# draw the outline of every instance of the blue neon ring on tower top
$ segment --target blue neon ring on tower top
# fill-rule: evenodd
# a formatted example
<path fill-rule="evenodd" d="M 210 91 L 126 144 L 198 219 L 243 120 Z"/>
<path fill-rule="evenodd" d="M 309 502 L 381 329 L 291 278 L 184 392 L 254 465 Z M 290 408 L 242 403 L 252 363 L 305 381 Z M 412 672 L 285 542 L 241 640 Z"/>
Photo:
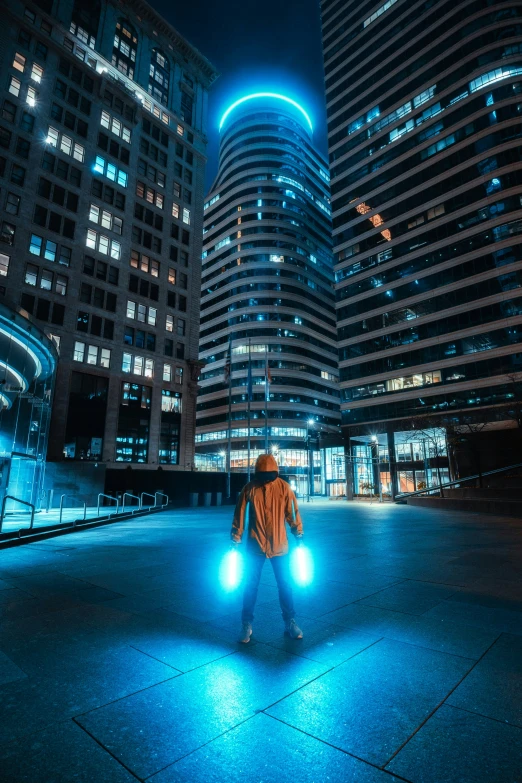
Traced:
<path fill-rule="evenodd" d="M 242 98 L 236 101 L 224 112 L 219 125 L 219 129 L 220 131 L 226 119 L 235 108 L 249 100 L 264 98 L 269 98 L 278 99 L 290 104 L 297 109 L 304 117 L 311 131 L 313 131 L 312 121 L 306 111 L 296 102 L 290 98 L 280 94 L 268 92 L 260 92 L 245 96 Z"/>

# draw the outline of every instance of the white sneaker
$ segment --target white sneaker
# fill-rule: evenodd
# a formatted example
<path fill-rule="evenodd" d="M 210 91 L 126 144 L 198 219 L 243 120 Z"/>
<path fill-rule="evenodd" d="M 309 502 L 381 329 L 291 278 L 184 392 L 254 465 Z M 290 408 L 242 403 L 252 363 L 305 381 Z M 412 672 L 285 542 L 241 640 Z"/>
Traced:
<path fill-rule="evenodd" d="M 296 623 L 295 619 L 292 619 L 285 623 L 285 634 L 293 639 L 303 639 L 303 633 Z"/>
<path fill-rule="evenodd" d="M 249 623 L 243 623 L 241 631 L 238 640 L 239 643 L 247 644 L 250 640 L 252 633 L 252 625 Z"/>

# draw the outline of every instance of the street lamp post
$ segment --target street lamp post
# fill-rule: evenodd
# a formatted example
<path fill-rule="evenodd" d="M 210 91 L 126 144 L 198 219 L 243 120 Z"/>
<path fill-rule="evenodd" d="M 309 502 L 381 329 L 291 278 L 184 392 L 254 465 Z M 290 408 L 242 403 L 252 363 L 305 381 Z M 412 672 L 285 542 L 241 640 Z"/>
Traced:
<path fill-rule="evenodd" d="M 308 503 L 310 500 L 310 496 L 314 494 L 314 486 L 313 482 L 314 478 L 313 471 L 313 452 L 311 446 L 310 431 L 310 427 L 315 424 L 315 419 L 309 419 L 306 423 L 306 446 L 308 462 Z"/>

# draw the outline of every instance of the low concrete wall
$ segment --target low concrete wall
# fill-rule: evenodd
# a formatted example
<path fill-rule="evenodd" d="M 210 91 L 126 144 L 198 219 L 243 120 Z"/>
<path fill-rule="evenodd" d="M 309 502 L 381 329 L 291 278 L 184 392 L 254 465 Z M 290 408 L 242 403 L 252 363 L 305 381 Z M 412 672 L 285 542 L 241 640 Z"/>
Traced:
<path fill-rule="evenodd" d="M 522 488 L 512 487 L 488 487 L 484 488 L 472 487 L 462 487 L 458 488 L 450 488 L 444 489 L 444 496 L 448 498 L 465 499 L 485 499 L 518 500 L 522 501 Z"/>
<path fill-rule="evenodd" d="M 487 513 L 498 515 L 503 515 L 515 517 L 522 517 L 522 500 L 498 499 L 449 498 L 429 497 L 413 497 L 407 499 L 407 505 L 435 508 L 446 511 L 448 510 Z"/>
<path fill-rule="evenodd" d="M 96 505 L 98 493 L 103 493 L 105 489 L 106 466 L 102 463 L 72 461 L 47 462 L 46 467 L 44 487 L 49 494 L 49 508 L 59 508 L 61 493 L 74 497 L 80 502 L 85 502 L 89 505 Z M 70 504 L 70 497 L 67 497 L 67 504 Z"/>

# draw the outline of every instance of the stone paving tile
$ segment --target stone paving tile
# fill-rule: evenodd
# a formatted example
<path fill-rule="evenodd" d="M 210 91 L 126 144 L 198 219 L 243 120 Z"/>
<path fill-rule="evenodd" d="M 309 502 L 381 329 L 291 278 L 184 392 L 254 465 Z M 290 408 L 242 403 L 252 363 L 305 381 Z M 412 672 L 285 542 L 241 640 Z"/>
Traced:
<path fill-rule="evenodd" d="M 364 605 L 361 601 L 321 617 L 323 622 L 328 622 L 389 638 L 468 658 L 478 660 L 498 637 L 499 632 L 493 629 L 467 626 L 459 622 L 452 622 L 433 616 L 428 612 L 420 616 L 408 615 L 404 613 Z"/>
<path fill-rule="evenodd" d="M 55 612 L 60 612 L 68 608 L 72 609 L 80 605 L 79 599 L 68 598 L 64 596 L 51 596 L 40 600 L 31 596 L 23 600 L 17 600 L 0 605 L 0 618 L 3 622 L 20 620 L 24 618 L 38 617 Z"/>
<path fill-rule="evenodd" d="M 386 769 L 415 783 L 519 783 L 522 779 L 522 729 L 508 725 L 443 704 L 388 765 Z"/>
<path fill-rule="evenodd" d="M 34 732 L 60 720 L 85 712 L 179 675 L 178 671 L 128 646 L 122 646 L 115 648 L 104 648 L 79 658 L 57 658 L 46 662 L 43 674 L 37 675 L 33 670 L 30 677 L 0 687 L 0 738 L 2 742 Z"/>
<path fill-rule="evenodd" d="M 2 652 L 0 652 L 0 686 L 27 677 L 26 673 L 18 666 L 6 655 Z"/>
<path fill-rule="evenodd" d="M 498 608 L 493 608 L 453 601 L 446 601 L 427 611 L 426 616 L 480 628 L 495 631 L 522 635 L 522 613 Z"/>
<path fill-rule="evenodd" d="M 453 596 L 449 600 L 461 603 L 467 603 L 482 606 L 487 608 L 500 609 L 522 612 L 522 578 L 518 582 L 507 583 L 496 580 L 492 583 L 475 583 L 472 587 L 466 588 L 462 588 Z"/>
<path fill-rule="evenodd" d="M 16 587 L 11 587 L 0 590 L 0 606 L 10 603 L 29 600 L 33 600 L 33 596 L 29 593 Z"/>
<path fill-rule="evenodd" d="M 504 722 L 522 727 L 522 637 L 502 634 L 498 640 L 448 699 L 448 704 Z"/>
<path fill-rule="evenodd" d="M 328 579 L 335 583 L 343 583 L 351 585 L 360 585 L 377 590 L 393 585 L 403 580 L 402 577 L 389 576 L 366 568 L 352 566 L 353 561 L 351 561 L 345 566 L 334 565 L 328 571 Z"/>
<path fill-rule="evenodd" d="M 310 620 L 303 624 L 304 636 L 299 640 L 294 640 L 285 635 L 279 635 L 265 643 L 279 649 L 317 661 L 331 667 L 336 666 L 378 641 L 380 637 L 376 635 L 372 636 L 355 630 L 326 624 L 318 620 Z"/>
<path fill-rule="evenodd" d="M 377 766 L 385 765 L 392 756 L 467 673 L 473 664 L 469 660 L 389 640 L 383 640 L 370 647 L 269 709 L 268 713 L 288 724 Z"/>
<path fill-rule="evenodd" d="M 193 598 L 188 596 L 184 599 L 179 599 L 171 602 L 164 608 L 171 611 L 179 616 L 183 616 L 202 623 L 211 622 L 218 619 L 226 612 L 233 610 L 229 603 L 221 604 L 216 601 L 211 605 L 209 601 L 202 598 Z"/>
<path fill-rule="evenodd" d="M 219 633 L 213 633 L 208 625 L 199 624 L 169 612 L 156 612 L 145 618 L 143 623 L 127 634 L 128 643 L 137 649 L 183 672 L 187 672 L 237 651 L 238 647 L 234 636 L 227 639 L 219 638 Z"/>
<path fill-rule="evenodd" d="M 408 580 L 399 584 L 386 588 L 367 597 L 363 597 L 358 603 L 410 614 L 419 615 L 432 608 L 442 601 L 451 597 L 456 591 L 456 587 L 437 584 L 433 584 Z"/>
<path fill-rule="evenodd" d="M 284 624 L 282 619 L 281 612 L 278 602 L 274 602 L 256 606 L 255 613 L 255 618 L 253 624 L 253 633 L 251 642 L 265 642 L 275 638 L 282 637 L 284 630 Z M 211 632 L 217 634 L 220 638 L 235 641 L 240 631 L 242 622 L 241 615 L 241 610 L 218 617 L 207 624 Z"/>
<path fill-rule="evenodd" d="M 266 715 L 261 713 L 179 761 L 147 779 L 147 783 L 221 783 L 228 781 L 240 780 L 245 783 L 307 781 L 334 781 L 338 783 L 395 783 L 396 778 L 296 730 Z"/>
<path fill-rule="evenodd" d="M 18 741 L 0 747 L 0 766 L 2 783 L 99 783 L 135 783 L 136 778 L 126 770 L 80 727 L 71 721 L 61 723 L 25 738 L 22 744 Z"/>
<path fill-rule="evenodd" d="M 81 716 L 76 719 L 95 738 L 128 768 L 141 778 L 150 776 L 267 707 L 326 671 L 323 665 L 264 646 L 257 645 L 134 695 Z"/>
<path fill-rule="evenodd" d="M 309 617 L 318 618 L 330 612 L 366 597 L 372 595 L 375 591 L 373 587 L 365 587 L 361 585 L 352 585 L 344 583 L 337 583 L 329 582 L 326 586 L 322 587 L 321 591 L 299 590 L 295 590 L 295 604 L 298 614 Z"/>

